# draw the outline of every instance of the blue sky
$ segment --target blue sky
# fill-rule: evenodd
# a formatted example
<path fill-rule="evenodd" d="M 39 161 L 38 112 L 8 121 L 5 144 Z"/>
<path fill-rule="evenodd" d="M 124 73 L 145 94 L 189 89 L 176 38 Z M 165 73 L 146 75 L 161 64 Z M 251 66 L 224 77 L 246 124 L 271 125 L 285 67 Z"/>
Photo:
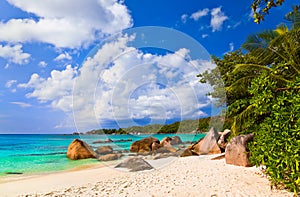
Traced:
<path fill-rule="evenodd" d="M 103 127 L 107 128 L 120 127 L 150 123 L 169 123 L 177 120 L 204 117 L 215 113 L 211 99 L 205 95 L 210 89 L 209 85 L 196 83 L 196 74 L 214 66 L 206 59 L 209 54 L 221 56 L 225 53 L 239 48 L 248 35 L 269 28 L 274 28 L 283 21 L 283 16 L 290 10 L 290 6 L 296 4 L 298 0 L 287 0 L 282 7 L 272 9 L 265 22 L 259 25 L 255 24 L 251 18 L 250 1 L 220 0 L 192 0 L 188 1 L 178 0 L 126 0 L 121 2 L 114 0 L 65 0 L 61 1 L 45 0 L 38 1 L 32 0 L 2 0 L 0 4 L 0 62 L 0 133 L 69 133 Z M 163 30 L 151 29 L 153 34 L 146 36 L 142 29 L 129 29 L 144 26 L 153 26 L 166 27 L 168 37 L 162 38 Z M 163 43 L 160 48 L 148 47 L 152 36 Z M 198 54 L 197 48 L 189 47 L 193 41 L 203 46 L 202 55 Z M 188 38 L 186 42 L 178 38 L 181 31 Z M 139 48 L 138 39 L 143 40 L 146 48 Z"/>

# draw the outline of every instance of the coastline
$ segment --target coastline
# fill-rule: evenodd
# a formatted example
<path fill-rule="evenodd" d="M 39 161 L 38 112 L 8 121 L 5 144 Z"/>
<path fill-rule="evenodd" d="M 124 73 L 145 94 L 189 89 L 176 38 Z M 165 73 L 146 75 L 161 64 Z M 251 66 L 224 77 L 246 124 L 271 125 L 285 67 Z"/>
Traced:
<path fill-rule="evenodd" d="M 0 176 L 0 185 L 6 183 L 18 181 L 25 180 L 33 178 L 45 176 L 58 174 L 63 173 L 73 172 L 86 170 L 91 169 L 96 169 L 104 167 L 106 167 L 107 166 L 102 163 L 98 162 L 99 163 L 94 163 L 82 164 L 78 166 L 71 168 L 63 170 L 52 171 L 38 172 L 33 172 L 22 174 L 12 174 L 8 175 Z"/>
<path fill-rule="evenodd" d="M 258 168 L 253 167 L 247 168 L 225 164 L 225 160 L 210 160 L 218 155 L 210 155 L 208 156 L 198 156 L 179 158 L 167 158 L 156 160 L 146 160 L 157 169 L 146 171 L 142 171 L 133 173 L 118 169 L 102 164 L 88 168 L 74 170 L 55 173 L 43 174 L 32 177 L 25 177 L 24 179 L 6 182 L 0 184 L 1 196 L 46 196 L 57 196 L 61 195 L 74 196 L 139 196 L 279 196 L 294 196 L 290 192 L 279 190 L 271 190 L 269 183 L 266 177 L 262 175 Z M 164 162 L 166 166 L 159 168 Z"/>

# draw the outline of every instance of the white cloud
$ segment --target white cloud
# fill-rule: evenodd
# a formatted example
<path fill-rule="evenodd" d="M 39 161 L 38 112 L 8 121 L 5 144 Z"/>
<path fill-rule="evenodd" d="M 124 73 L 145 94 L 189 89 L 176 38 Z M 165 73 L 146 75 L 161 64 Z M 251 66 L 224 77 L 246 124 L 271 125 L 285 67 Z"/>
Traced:
<path fill-rule="evenodd" d="M 21 102 L 10 102 L 10 104 L 12 104 L 20 106 L 20 107 L 25 108 L 32 107 L 32 105 L 27 103 Z"/>
<path fill-rule="evenodd" d="M 206 34 L 202 34 L 201 36 L 202 38 L 206 38 L 210 35 Z"/>
<path fill-rule="evenodd" d="M 48 64 L 44 61 L 40 61 L 38 65 L 39 66 L 43 68 L 45 68 L 47 65 Z"/>
<path fill-rule="evenodd" d="M 51 106 L 54 108 L 57 108 L 67 112 L 70 112 L 72 109 L 72 97 L 73 81 L 77 73 L 76 68 L 72 68 L 71 65 L 68 65 L 65 70 L 61 71 L 53 70 L 50 77 L 46 79 L 41 77 L 37 74 L 33 74 L 30 79 L 28 83 L 18 85 L 19 88 L 31 88 L 34 90 L 26 95 L 29 98 L 37 98 L 41 102 L 45 103 L 46 102 L 51 102 Z"/>
<path fill-rule="evenodd" d="M 187 14 L 183 14 L 181 17 L 181 21 L 184 23 L 188 22 L 187 21 L 188 15 Z"/>
<path fill-rule="evenodd" d="M 29 62 L 30 54 L 26 53 L 24 53 L 22 49 L 22 45 L 20 44 L 18 44 L 13 46 L 9 45 L 0 45 L 0 57 L 1 57 L 8 60 L 8 61 L 16 64 L 21 64 L 19 65 L 25 64 Z M 4 67 L 6 68 L 7 67 L 8 69 L 8 66 Z M 2 30 L 0 31 L 1 33 L 2 31 Z"/>
<path fill-rule="evenodd" d="M 6 82 L 5 87 L 8 88 L 12 87 L 16 82 L 17 84 L 17 80 L 10 80 Z"/>
<path fill-rule="evenodd" d="M 206 95 L 207 92 L 211 91 L 211 87 L 206 84 L 199 83 L 196 75 L 215 66 L 209 62 L 201 60 L 192 60 L 189 56 L 189 50 L 184 48 L 180 49 L 173 54 L 157 55 L 145 53 L 135 48 L 127 46 L 128 42 L 135 37 L 123 35 L 114 40 L 105 44 L 97 51 L 93 57 L 87 59 L 78 71 L 70 66 L 62 71 L 52 71 L 51 76 L 47 79 L 42 78 L 36 74 L 32 75 L 28 83 L 24 84 L 19 84 L 19 87 L 28 88 L 33 88 L 33 91 L 26 96 L 29 97 L 35 97 L 41 102 L 50 102 L 53 108 L 62 110 L 69 113 L 73 112 L 76 122 L 77 130 L 82 131 L 99 127 L 99 123 L 101 124 L 108 121 L 118 121 L 121 127 L 135 124 L 133 118 L 143 118 L 147 117 L 153 120 L 163 120 L 175 118 L 197 118 L 205 113 L 200 108 L 211 104 L 210 100 Z"/>
<path fill-rule="evenodd" d="M 220 30 L 221 30 L 222 26 L 224 22 L 224 21 L 228 20 L 228 17 L 221 11 L 221 7 L 216 8 L 212 9 L 211 14 L 211 18 L 212 16 L 210 24 L 212 28 L 213 33 L 214 32 Z"/>
<path fill-rule="evenodd" d="M 54 60 L 57 61 L 68 60 L 72 60 L 72 57 L 69 53 L 65 52 L 57 56 Z"/>
<path fill-rule="evenodd" d="M 193 13 L 190 17 L 192 19 L 196 21 L 200 20 L 198 19 L 200 18 L 208 15 L 209 11 L 208 7 L 207 9 L 206 7 L 205 9 L 197 11 L 198 12 Z"/>
<path fill-rule="evenodd" d="M 31 41 L 42 42 L 52 44 L 57 47 L 76 48 L 88 45 L 106 34 L 112 34 L 132 26 L 132 19 L 126 6 L 122 2 L 115 0 L 67 0 L 61 1 L 45 0 L 41 1 L 29 0 L 8 0 L 9 3 L 25 12 L 31 13 L 38 17 L 37 19 L 26 18 L 22 19 L 11 19 L 6 22 L 0 22 L 0 41 L 11 42 L 9 43 L 24 42 L 33 42 Z"/>

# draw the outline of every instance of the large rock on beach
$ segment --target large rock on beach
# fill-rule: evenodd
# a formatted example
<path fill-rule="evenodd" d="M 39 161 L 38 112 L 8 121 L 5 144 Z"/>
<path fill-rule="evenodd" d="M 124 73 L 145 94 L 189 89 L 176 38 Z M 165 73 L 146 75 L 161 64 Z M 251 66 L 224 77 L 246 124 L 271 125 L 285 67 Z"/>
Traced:
<path fill-rule="evenodd" d="M 151 137 L 147 138 L 146 138 L 133 142 L 131 145 L 130 150 L 131 152 L 135 152 L 141 154 L 148 154 L 152 152 L 152 144 L 155 143 L 159 144 L 160 143 L 158 139 Z"/>
<path fill-rule="evenodd" d="M 100 155 L 104 155 L 113 153 L 113 148 L 110 146 L 100 146 L 102 147 L 98 147 L 96 151 L 96 153 Z"/>
<path fill-rule="evenodd" d="M 122 157 L 122 154 L 121 153 L 117 153 L 115 154 L 110 154 L 102 155 L 97 158 L 99 161 L 110 161 L 120 159 L 118 158 Z"/>
<path fill-rule="evenodd" d="M 252 166 L 249 160 L 249 155 L 250 157 L 249 151 L 247 148 L 247 143 L 252 140 L 253 140 L 254 134 L 247 134 L 245 135 L 237 136 L 231 139 L 231 140 L 227 145 L 225 151 L 225 159 L 227 164 L 231 164 L 239 166 L 243 166 L 247 167 Z"/>
<path fill-rule="evenodd" d="M 218 132 L 215 131 L 214 128 L 211 128 L 209 132 L 207 133 L 205 137 L 199 140 L 194 144 L 190 146 L 183 152 L 182 157 L 195 155 L 212 154 L 219 154 L 221 153 L 221 149 L 219 147 L 217 143 L 219 136 Z"/>
<path fill-rule="evenodd" d="M 231 133 L 232 132 L 228 129 L 225 129 L 223 133 L 221 134 L 219 139 L 217 143 L 220 148 L 224 150 L 225 150 L 227 144 L 227 140 Z"/>
<path fill-rule="evenodd" d="M 193 152 L 197 153 L 198 155 L 205 154 L 220 154 L 221 152 L 217 144 L 217 140 L 219 139 L 219 135 L 217 131 L 213 128 L 212 127 L 203 139 L 198 141 L 199 142 L 195 144 L 193 148 Z"/>
<path fill-rule="evenodd" d="M 74 160 L 83 159 L 92 158 L 96 158 L 96 153 L 88 144 L 81 140 L 77 139 L 76 139 L 69 145 L 68 149 L 67 154 L 66 156 L 70 159 Z"/>
<path fill-rule="evenodd" d="M 123 162 L 119 164 L 114 168 L 126 168 L 130 169 L 130 172 L 135 172 L 137 171 L 150 170 L 154 168 L 147 162 L 141 158 L 129 158 L 127 159 Z"/>

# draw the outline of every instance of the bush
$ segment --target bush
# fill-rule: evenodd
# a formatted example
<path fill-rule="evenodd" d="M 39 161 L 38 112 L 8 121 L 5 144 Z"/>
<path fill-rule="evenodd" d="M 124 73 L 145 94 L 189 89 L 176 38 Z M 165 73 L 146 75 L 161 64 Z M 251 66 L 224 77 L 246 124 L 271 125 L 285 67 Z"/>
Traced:
<path fill-rule="evenodd" d="M 300 158 L 300 78 L 297 78 L 294 83 L 290 83 L 286 88 L 276 88 L 276 83 L 264 74 L 262 76 L 254 80 L 250 89 L 250 91 L 253 95 L 251 102 L 254 106 L 255 110 L 254 111 L 257 116 L 265 116 L 262 122 L 256 125 L 254 141 L 250 144 L 251 160 L 254 164 L 258 165 L 262 164 L 266 166 L 266 173 L 268 174 L 272 184 L 277 187 L 289 189 L 294 192 L 295 196 L 299 195 L 300 183 L 300 172 L 299 168 Z"/>

